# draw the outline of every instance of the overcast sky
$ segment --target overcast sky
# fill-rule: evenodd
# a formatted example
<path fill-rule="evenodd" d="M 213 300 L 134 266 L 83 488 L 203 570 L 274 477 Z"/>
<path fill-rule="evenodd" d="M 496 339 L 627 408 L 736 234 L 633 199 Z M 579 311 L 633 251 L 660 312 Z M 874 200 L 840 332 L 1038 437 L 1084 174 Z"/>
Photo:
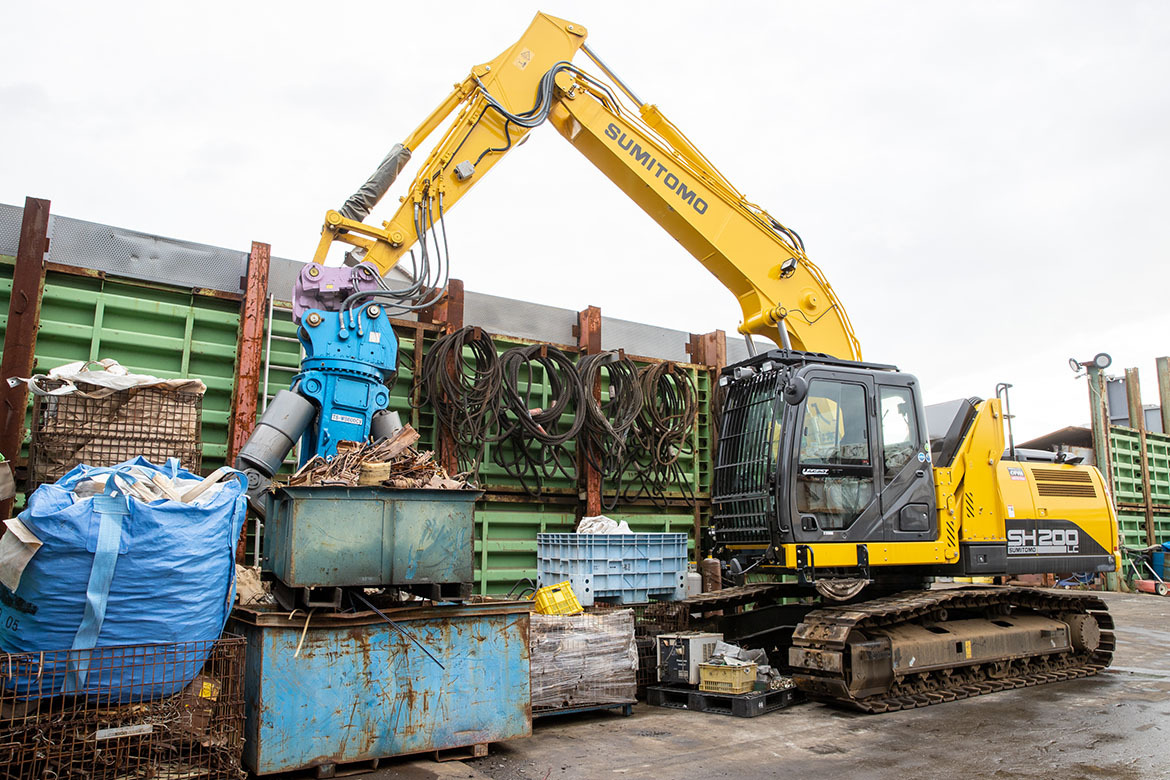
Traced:
<path fill-rule="evenodd" d="M 1162 2 L 551 2 L 542 4 L 438 2 L 426 3 L 9 3 L 0 11 L 6 64 L 0 76 L 0 202 L 21 205 L 26 195 L 48 198 L 57 214 L 246 251 L 252 239 L 269 242 L 278 256 L 309 259 L 326 209 L 339 207 L 393 144 L 409 133 L 468 70 L 512 45 L 538 8 L 587 26 L 590 46 L 647 102 L 656 103 L 741 190 L 803 236 L 810 256 L 826 273 L 851 317 L 867 359 L 895 363 L 921 377 L 928 402 L 991 394 L 997 381 L 1011 381 L 1018 439 L 1088 420 L 1085 380 L 1075 380 L 1066 360 L 1109 351 L 1116 371 L 1139 365 L 1147 403 L 1158 400 L 1153 357 L 1170 352 L 1167 216 L 1170 206 L 1170 4 Z M 732 295 L 550 128 L 540 128 L 447 216 L 454 273 L 469 289 L 578 309 L 597 304 L 606 315 L 696 332 L 736 329 L 740 313 Z M 392 213 L 391 199 L 374 216 Z"/>

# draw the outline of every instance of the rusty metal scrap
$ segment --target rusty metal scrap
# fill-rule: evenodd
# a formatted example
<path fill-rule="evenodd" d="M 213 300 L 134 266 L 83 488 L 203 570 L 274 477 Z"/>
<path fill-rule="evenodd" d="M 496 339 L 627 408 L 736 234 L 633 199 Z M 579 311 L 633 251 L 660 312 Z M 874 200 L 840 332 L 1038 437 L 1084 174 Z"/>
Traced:
<path fill-rule="evenodd" d="M 468 487 L 463 479 L 451 476 L 435 459 L 432 451 L 418 451 L 412 446 L 419 440 L 419 433 L 407 424 L 392 437 L 375 443 L 339 442 L 337 455 L 330 461 L 318 456 L 310 460 L 289 479 L 288 486 L 380 486 L 413 489 L 462 489 Z"/>

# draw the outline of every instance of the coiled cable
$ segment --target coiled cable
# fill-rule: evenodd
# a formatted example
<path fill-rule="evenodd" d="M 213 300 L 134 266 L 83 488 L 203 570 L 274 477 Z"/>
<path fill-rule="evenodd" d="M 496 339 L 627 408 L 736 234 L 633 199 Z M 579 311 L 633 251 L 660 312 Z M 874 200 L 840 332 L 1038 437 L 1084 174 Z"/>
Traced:
<path fill-rule="evenodd" d="M 611 510 L 616 506 L 621 489 L 621 483 L 630 433 L 642 410 L 643 392 L 635 363 L 617 352 L 610 351 L 583 356 L 576 365 L 584 391 L 585 419 L 580 440 L 584 455 L 591 466 L 599 472 L 604 507 Z M 607 500 L 606 481 L 616 483 L 615 492 Z M 604 400 L 595 397 L 594 388 L 601 388 Z M 603 388 L 603 372 L 608 380 Z"/>
<path fill-rule="evenodd" d="M 415 380 L 420 387 L 420 400 L 430 404 L 434 410 L 439 424 L 454 441 L 460 470 L 470 479 L 477 482 L 486 444 L 499 416 L 502 373 L 495 343 L 488 333 L 479 328 L 465 327 L 440 338 L 425 355 L 419 375 Z"/>
<path fill-rule="evenodd" d="M 697 419 L 697 390 L 691 373 L 672 361 L 648 364 L 638 373 L 643 395 L 642 409 L 633 428 L 634 446 L 629 448 L 626 470 L 634 476 L 625 492 L 625 498 L 648 497 L 658 506 L 665 502 L 669 486 L 677 486 L 690 503 L 694 504 L 694 491 L 690 476 L 684 472 L 680 464 L 680 456 L 693 454 L 694 448 L 691 438 Z"/>
<path fill-rule="evenodd" d="M 544 481 L 559 474 L 573 482 L 577 477 L 572 451 L 566 445 L 577 436 L 585 422 L 583 386 L 572 361 L 562 350 L 544 345 L 530 345 L 507 350 L 500 357 L 502 374 L 501 407 L 498 419 L 498 432 L 494 438 L 493 461 L 519 482 L 528 495 L 541 496 Z M 547 386 L 547 398 L 542 397 Z"/>

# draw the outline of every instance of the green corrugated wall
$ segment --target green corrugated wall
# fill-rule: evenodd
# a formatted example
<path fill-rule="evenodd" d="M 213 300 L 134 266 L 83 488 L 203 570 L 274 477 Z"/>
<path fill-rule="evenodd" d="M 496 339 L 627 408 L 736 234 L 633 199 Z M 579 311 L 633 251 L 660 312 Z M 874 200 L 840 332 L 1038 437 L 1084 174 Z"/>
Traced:
<path fill-rule="evenodd" d="M 1170 540 L 1170 435 L 1146 433 L 1146 467 L 1149 475 L 1151 500 L 1154 519 L 1154 539 L 1147 541 L 1145 503 L 1142 475 L 1140 435 L 1136 429 L 1113 425 L 1110 430 L 1110 454 L 1113 496 L 1118 512 L 1120 542 L 1127 547 L 1143 548 L 1150 544 Z"/>
<path fill-rule="evenodd" d="M 48 271 L 35 358 L 40 373 L 72 361 L 113 357 L 132 371 L 168 378 L 197 377 L 208 385 L 203 414 L 203 467 L 206 472 L 223 464 L 231 402 L 240 304 L 234 300 L 197 294 L 192 291 L 121 279 L 104 279 L 95 274 Z M 520 494 L 518 481 L 492 462 L 488 453 L 482 475 L 488 495 L 477 504 L 475 540 L 476 590 L 482 593 L 504 593 L 522 578 L 535 579 L 536 533 L 571 531 L 577 517 L 577 483 L 563 478 L 547 482 L 549 498 L 544 502 Z M 701 366 L 685 366 L 697 383 L 700 413 L 689 451 L 680 459 L 688 484 L 699 500 L 700 512 L 705 519 L 712 467 L 710 456 L 713 427 L 710 413 L 711 375 Z M 411 401 L 419 329 L 408 323 L 395 328 L 400 341 L 399 375 L 391 393 L 391 407 L 420 431 L 422 448 L 434 448 L 436 423 L 429 407 L 415 408 Z M 627 521 L 636 532 L 687 532 L 692 550 L 695 509 L 682 503 L 682 489 L 669 493 L 670 507 L 656 507 L 646 501 L 621 501 L 610 516 Z M 288 386 L 301 355 L 288 305 L 276 304 L 273 320 L 268 395 Z M 0 256 L 0 339 L 6 322 L 13 270 L 13 258 Z M 533 342 L 496 336 L 499 350 Z M 422 330 L 424 351 L 434 342 L 433 330 Z M 547 394 L 544 377 L 536 377 Z"/>
<path fill-rule="evenodd" d="M 114 358 L 131 371 L 167 378 L 200 377 L 208 387 L 203 403 L 203 466 L 206 471 L 223 464 L 232 390 L 238 326 L 238 302 L 156 285 L 48 270 L 42 302 L 36 352 L 36 372 L 45 372 L 72 361 Z M 13 258 L 4 256 L 0 260 L 0 334 L 6 329 L 8 306 L 12 286 Z"/>

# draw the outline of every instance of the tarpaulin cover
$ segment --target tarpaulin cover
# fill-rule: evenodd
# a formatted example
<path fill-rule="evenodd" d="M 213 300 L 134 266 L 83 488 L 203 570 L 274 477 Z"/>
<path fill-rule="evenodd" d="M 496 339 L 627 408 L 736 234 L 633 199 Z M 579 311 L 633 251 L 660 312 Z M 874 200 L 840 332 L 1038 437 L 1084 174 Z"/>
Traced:
<path fill-rule="evenodd" d="M 234 597 L 234 549 L 246 515 L 245 481 L 239 471 L 217 490 L 192 503 L 169 500 L 141 501 L 116 488 L 134 476 L 109 478 L 110 473 L 147 475 L 153 472 L 178 480 L 200 480 L 172 459 L 162 468 L 140 457 L 111 468 L 77 467 L 56 482 L 36 489 L 20 519 L 43 544 L 26 566 L 15 593 L 0 584 L 0 651 L 11 654 L 70 649 L 68 668 L 37 668 L 36 675 L 53 675 L 52 687 L 10 676 L 5 685 L 48 693 L 79 693 L 109 695 L 120 701 L 146 700 L 175 693 L 196 676 L 205 658 L 191 653 L 190 647 L 208 647 L 223 631 Z M 157 646 L 150 651 L 151 664 L 128 663 L 126 652 L 103 653 L 102 648 L 177 643 L 169 661 L 160 662 Z M 82 497 L 72 491 L 80 483 L 89 481 L 100 476 L 107 486 L 104 493 Z"/>

